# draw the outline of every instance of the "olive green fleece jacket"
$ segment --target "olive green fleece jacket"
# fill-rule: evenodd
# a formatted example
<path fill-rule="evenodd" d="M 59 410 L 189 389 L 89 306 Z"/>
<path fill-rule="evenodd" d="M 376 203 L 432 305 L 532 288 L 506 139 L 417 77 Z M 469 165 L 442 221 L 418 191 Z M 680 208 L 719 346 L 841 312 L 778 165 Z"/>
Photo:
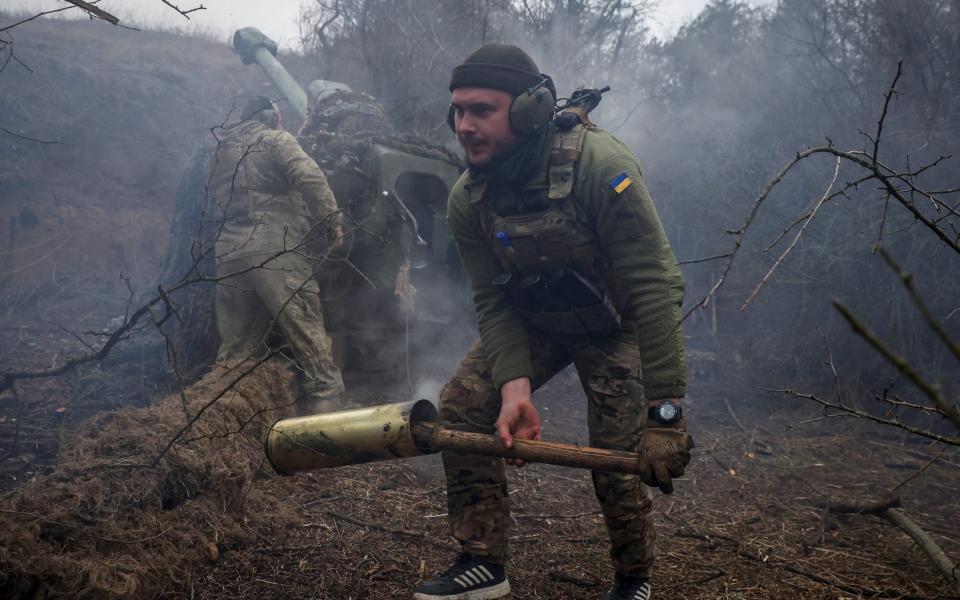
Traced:
<path fill-rule="evenodd" d="M 648 400 L 685 396 L 686 370 L 680 308 L 683 297 L 683 280 L 675 258 L 642 177 L 637 159 L 622 142 L 603 130 L 591 129 L 586 134 L 581 155 L 575 167 L 574 200 L 578 214 L 586 225 L 592 229 L 611 262 L 614 273 L 626 293 L 625 318 L 636 331 L 644 386 Z M 533 376 L 527 327 L 501 290 L 491 282 L 503 269 L 487 243 L 479 210 L 470 203 L 470 187 L 481 184 L 483 176 L 466 171 L 452 189 L 448 204 L 448 221 L 471 283 L 482 345 L 487 355 L 496 389 L 512 379 Z M 547 163 L 545 156 L 540 158 L 542 167 L 525 188 L 545 187 Z M 624 171 L 633 182 L 618 195 L 609 183 Z M 491 202 L 492 187 L 488 187 L 480 202 Z"/>

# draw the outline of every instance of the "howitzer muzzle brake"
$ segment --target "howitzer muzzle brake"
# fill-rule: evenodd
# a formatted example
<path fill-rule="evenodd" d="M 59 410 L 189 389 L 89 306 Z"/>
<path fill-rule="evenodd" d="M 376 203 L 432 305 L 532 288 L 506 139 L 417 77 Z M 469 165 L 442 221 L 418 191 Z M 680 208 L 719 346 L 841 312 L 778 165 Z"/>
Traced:
<path fill-rule="evenodd" d="M 236 53 L 239 54 L 243 63 L 248 65 L 256 61 L 255 54 L 257 49 L 262 47 L 266 49 L 275 57 L 278 51 L 278 47 L 277 43 L 268 37 L 258 29 L 254 27 L 246 27 L 237 30 L 233 37 L 233 46 Z"/>

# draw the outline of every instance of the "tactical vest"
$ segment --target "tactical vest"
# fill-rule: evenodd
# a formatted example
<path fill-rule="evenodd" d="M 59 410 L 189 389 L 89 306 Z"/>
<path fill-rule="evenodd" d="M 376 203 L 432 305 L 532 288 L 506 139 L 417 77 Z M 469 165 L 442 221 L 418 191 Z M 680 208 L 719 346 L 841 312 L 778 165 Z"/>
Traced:
<path fill-rule="evenodd" d="M 567 130 L 555 132 L 550 153 L 546 209 L 507 217 L 495 213 L 493 197 L 485 197 L 487 187 L 484 183 L 470 188 L 470 201 L 478 209 L 486 242 L 505 271 L 492 282 L 502 287 L 517 311 L 528 325 L 541 332 L 557 336 L 602 337 L 610 334 L 619 326 L 623 303 L 610 270 L 610 262 L 594 232 L 578 214 L 573 191 L 576 167 L 589 125 L 579 124 Z"/>

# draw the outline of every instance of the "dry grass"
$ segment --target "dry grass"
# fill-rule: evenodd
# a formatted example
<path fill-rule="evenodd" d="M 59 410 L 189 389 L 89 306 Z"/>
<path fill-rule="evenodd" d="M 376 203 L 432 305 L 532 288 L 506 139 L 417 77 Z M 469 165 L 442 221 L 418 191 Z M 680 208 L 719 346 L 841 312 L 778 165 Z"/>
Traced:
<path fill-rule="evenodd" d="M 143 597 L 169 587 L 180 587 L 194 564 L 207 554 L 210 542 L 227 549 L 244 547 L 252 542 L 250 528 L 259 526 L 263 519 L 293 519 L 286 505 L 254 483 L 263 465 L 262 440 L 271 422 L 289 412 L 294 398 L 285 384 L 289 374 L 279 365 L 266 365 L 225 392 L 238 373 L 214 372 L 190 388 L 187 409 L 193 426 L 179 437 L 180 442 L 164 453 L 164 449 L 188 421 L 179 396 L 175 394 L 152 406 L 107 412 L 85 423 L 74 438 L 64 441 L 56 470 L 23 486 L 0 503 L 0 595 L 6 597 Z M 211 400 L 222 395 L 216 403 L 201 411 Z"/>

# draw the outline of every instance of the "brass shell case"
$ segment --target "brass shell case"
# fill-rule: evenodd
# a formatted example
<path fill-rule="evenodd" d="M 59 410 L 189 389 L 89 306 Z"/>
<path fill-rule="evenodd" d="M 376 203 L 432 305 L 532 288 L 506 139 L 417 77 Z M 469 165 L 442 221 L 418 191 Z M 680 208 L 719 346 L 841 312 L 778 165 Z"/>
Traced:
<path fill-rule="evenodd" d="M 377 461 L 411 457 L 429 453 L 428 449 L 418 448 L 410 432 L 410 422 L 438 422 L 440 417 L 433 404 L 426 399 L 408 402 L 383 405 L 280 420 L 272 426 L 265 443 L 266 457 L 277 473 L 288 475 L 300 472 Z"/>

